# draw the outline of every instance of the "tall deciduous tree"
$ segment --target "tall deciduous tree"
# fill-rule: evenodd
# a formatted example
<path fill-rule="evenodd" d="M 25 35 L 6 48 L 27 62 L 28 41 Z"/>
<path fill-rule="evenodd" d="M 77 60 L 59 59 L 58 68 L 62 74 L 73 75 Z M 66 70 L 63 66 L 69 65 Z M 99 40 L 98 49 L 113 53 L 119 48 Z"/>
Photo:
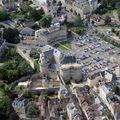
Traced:
<path fill-rule="evenodd" d="M 9 28 L 8 29 L 4 29 L 3 37 L 8 41 L 6 42 L 13 43 L 19 43 L 20 41 L 19 37 L 19 33 L 17 29 L 13 29 Z"/>
<path fill-rule="evenodd" d="M 30 14 L 29 14 L 32 19 L 34 19 L 34 21 L 37 21 L 41 19 L 44 14 L 44 10 L 43 9 L 37 10 L 34 9 L 30 11 Z"/>
<path fill-rule="evenodd" d="M 105 23 L 106 25 L 111 23 L 111 17 L 107 16 L 105 18 Z"/>
<path fill-rule="evenodd" d="M 74 22 L 75 27 L 80 27 L 84 26 L 83 22 L 80 16 L 77 16 Z"/>
<path fill-rule="evenodd" d="M 42 27 L 49 27 L 50 26 L 52 21 L 52 18 L 49 14 L 48 16 L 44 16 L 40 21 Z"/>

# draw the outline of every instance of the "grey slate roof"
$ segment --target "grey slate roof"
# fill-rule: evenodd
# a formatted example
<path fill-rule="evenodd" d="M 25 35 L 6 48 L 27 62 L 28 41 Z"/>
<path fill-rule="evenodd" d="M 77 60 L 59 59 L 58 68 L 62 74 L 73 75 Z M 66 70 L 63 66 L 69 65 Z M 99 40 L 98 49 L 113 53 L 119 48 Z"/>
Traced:
<path fill-rule="evenodd" d="M 49 64 L 48 68 L 54 70 L 58 71 L 59 69 L 58 65 L 56 64 Z"/>
<path fill-rule="evenodd" d="M 65 56 L 63 60 L 62 62 L 61 60 L 61 64 L 65 64 L 74 63 L 76 62 L 76 60 L 75 56 Z"/>
<path fill-rule="evenodd" d="M 20 34 L 25 35 L 32 35 L 33 36 L 35 32 L 36 31 L 30 28 L 26 27 L 27 28 L 23 28 L 20 32 Z"/>
<path fill-rule="evenodd" d="M 45 58 L 45 59 L 50 57 L 53 56 L 54 52 L 54 49 L 52 49 L 44 52 Z"/>

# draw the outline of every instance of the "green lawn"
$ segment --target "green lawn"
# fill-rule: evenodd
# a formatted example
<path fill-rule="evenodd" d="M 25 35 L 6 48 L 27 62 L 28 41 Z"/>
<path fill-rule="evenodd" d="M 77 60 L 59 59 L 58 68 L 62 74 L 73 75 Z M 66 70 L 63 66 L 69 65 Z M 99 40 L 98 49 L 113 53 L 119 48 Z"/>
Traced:
<path fill-rule="evenodd" d="M 67 41 L 63 42 L 62 42 L 53 46 L 56 48 L 59 48 L 65 50 L 71 50 L 71 43 Z"/>

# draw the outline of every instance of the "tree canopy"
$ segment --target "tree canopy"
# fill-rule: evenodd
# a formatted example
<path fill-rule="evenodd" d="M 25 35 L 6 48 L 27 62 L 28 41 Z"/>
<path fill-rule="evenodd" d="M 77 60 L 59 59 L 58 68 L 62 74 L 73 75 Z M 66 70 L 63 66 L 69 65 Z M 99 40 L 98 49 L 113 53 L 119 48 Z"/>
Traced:
<path fill-rule="evenodd" d="M 110 24 L 111 22 L 111 17 L 107 16 L 105 18 L 105 24 Z"/>
<path fill-rule="evenodd" d="M 83 25 L 84 25 L 82 20 L 80 16 L 77 16 L 74 22 L 74 26 L 77 27 L 83 27 Z"/>
<path fill-rule="evenodd" d="M 8 43 L 19 43 L 20 42 L 19 33 L 17 29 L 13 29 L 9 28 L 8 29 L 4 29 L 3 37 L 7 40 Z"/>
<path fill-rule="evenodd" d="M 3 21 L 8 20 L 9 19 L 9 15 L 6 13 L 8 12 L 0 11 L 0 22 Z"/>
<path fill-rule="evenodd" d="M 8 50 L 6 58 L 7 59 L 5 63 L 1 66 L 0 67 L 0 79 L 5 81 L 6 83 L 10 83 L 17 79 L 21 78 L 20 77 L 28 75 L 33 73 L 34 72 L 30 65 L 22 58 L 16 53 L 16 49 L 14 48 L 10 48 L 12 49 Z"/>
<path fill-rule="evenodd" d="M 28 104 L 27 115 L 28 117 L 33 118 L 39 115 L 39 111 L 40 112 L 38 107 L 34 104 L 31 102 Z"/>
<path fill-rule="evenodd" d="M 2 82 L 2 86 L 0 88 L 0 120 L 15 120 L 13 119 L 18 120 L 19 118 L 13 109 L 11 102 L 12 102 L 11 98 L 9 97 L 8 92 L 12 93 L 11 94 L 11 97 L 13 93 L 10 91 L 12 90 L 6 91 L 6 86 L 8 89 L 8 85 L 7 85 L 3 83 Z M 14 117 L 13 115 L 14 113 Z"/>
<path fill-rule="evenodd" d="M 35 21 L 37 21 L 41 19 L 44 14 L 44 10 L 42 9 L 38 10 L 34 9 L 32 9 L 29 14 L 30 18 L 31 18 Z"/>
<path fill-rule="evenodd" d="M 40 21 L 42 27 L 50 27 L 52 21 L 52 17 L 49 15 L 48 16 L 44 16 Z"/>

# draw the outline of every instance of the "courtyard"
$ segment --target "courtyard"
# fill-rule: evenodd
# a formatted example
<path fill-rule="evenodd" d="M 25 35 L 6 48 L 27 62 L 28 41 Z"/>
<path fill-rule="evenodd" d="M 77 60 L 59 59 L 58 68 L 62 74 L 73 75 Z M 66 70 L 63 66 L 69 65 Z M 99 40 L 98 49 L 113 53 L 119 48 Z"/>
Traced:
<path fill-rule="evenodd" d="M 66 41 L 62 42 L 58 44 L 54 45 L 54 47 L 60 49 L 70 51 L 71 49 L 71 43 L 69 41 Z"/>

